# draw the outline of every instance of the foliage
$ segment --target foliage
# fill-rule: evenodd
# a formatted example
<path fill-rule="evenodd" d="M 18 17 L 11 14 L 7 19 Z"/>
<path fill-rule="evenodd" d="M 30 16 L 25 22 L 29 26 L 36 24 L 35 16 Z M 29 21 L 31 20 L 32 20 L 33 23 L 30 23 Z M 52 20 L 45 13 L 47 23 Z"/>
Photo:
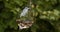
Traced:
<path fill-rule="evenodd" d="M 18 28 L 18 26 L 15 20 L 17 20 L 15 19 L 20 17 L 18 17 L 20 13 L 25 6 L 29 5 L 29 1 L 28 3 L 29 0 L 0 0 L 0 32 L 60 32 L 60 24 L 59 26 L 60 22 L 60 0 L 32 0 L 32 4 L 31 7 L 33 5 L 35 7 L 32 7 L 32 11 L 30 12 L 33 12 L 33 17 L 31 17 L 35 19 L 35 21 L 33 25 L 31 25 L 33 26 L 27 29 L 20 30 L 16 29 Z"/>

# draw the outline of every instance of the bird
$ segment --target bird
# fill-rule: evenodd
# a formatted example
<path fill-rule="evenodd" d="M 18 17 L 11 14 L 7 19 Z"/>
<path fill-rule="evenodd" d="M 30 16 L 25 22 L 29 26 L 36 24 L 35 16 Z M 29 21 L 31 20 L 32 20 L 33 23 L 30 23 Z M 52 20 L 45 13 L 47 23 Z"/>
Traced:
<path fill-rule="evenodd" d="M 28 12 L 30 8 L 26 7 L 22 10 L 22 14 L 21 12 L 20 17 L 25 16 Z"/>

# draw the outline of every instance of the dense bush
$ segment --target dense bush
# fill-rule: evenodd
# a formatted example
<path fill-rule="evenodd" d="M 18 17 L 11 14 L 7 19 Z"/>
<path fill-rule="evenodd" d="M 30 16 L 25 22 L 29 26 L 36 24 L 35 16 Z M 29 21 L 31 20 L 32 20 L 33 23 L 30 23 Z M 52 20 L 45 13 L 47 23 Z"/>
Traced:
<path fill-rule="evenodd" d="M 31 4 L 32 11 L 30 12 L 35 11 L 33 13 L 33 17 L 31 17 L 35 19 L 34 25 L 33 23 L 32 27 L 28 28 L 29 29 L 18 30 L 18 26 L 16 22 L 16 18 L 19 18 L 18 15 L 19 17 L 19 14 L 25 6 L 29 5 L 29 0 L 0 0 L 0 32 L 60 32 L 60 0 L 31 0 L 32 2 L 32 6 Z"/>

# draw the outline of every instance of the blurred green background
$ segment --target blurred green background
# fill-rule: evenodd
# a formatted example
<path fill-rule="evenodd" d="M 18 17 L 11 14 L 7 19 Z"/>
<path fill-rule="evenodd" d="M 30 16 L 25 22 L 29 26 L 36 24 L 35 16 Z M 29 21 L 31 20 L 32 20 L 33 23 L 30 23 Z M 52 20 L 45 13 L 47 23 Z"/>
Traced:
<path fill-rule="evenodd" d="M 20 30 L 19 31 L 18 26 L 16 22 L 17 17 L 18 18 L 20 17 L 18 17 L 20 12 L 22 11 L 25 6 L 27 6 L 27 3 L 30 3 L 28 1 L 30 0 L 0 0 L 0 32 L 60 32 L 60 0 L 31 0 L 32 2 L 32 6 L 31 4 L 32 10 L 31 12 L 34 11 L 33 13 L 33 17 L 31 17 L 35 19 L 35 21 L 34 23 L 30 28 L 26 29 Z"/>

